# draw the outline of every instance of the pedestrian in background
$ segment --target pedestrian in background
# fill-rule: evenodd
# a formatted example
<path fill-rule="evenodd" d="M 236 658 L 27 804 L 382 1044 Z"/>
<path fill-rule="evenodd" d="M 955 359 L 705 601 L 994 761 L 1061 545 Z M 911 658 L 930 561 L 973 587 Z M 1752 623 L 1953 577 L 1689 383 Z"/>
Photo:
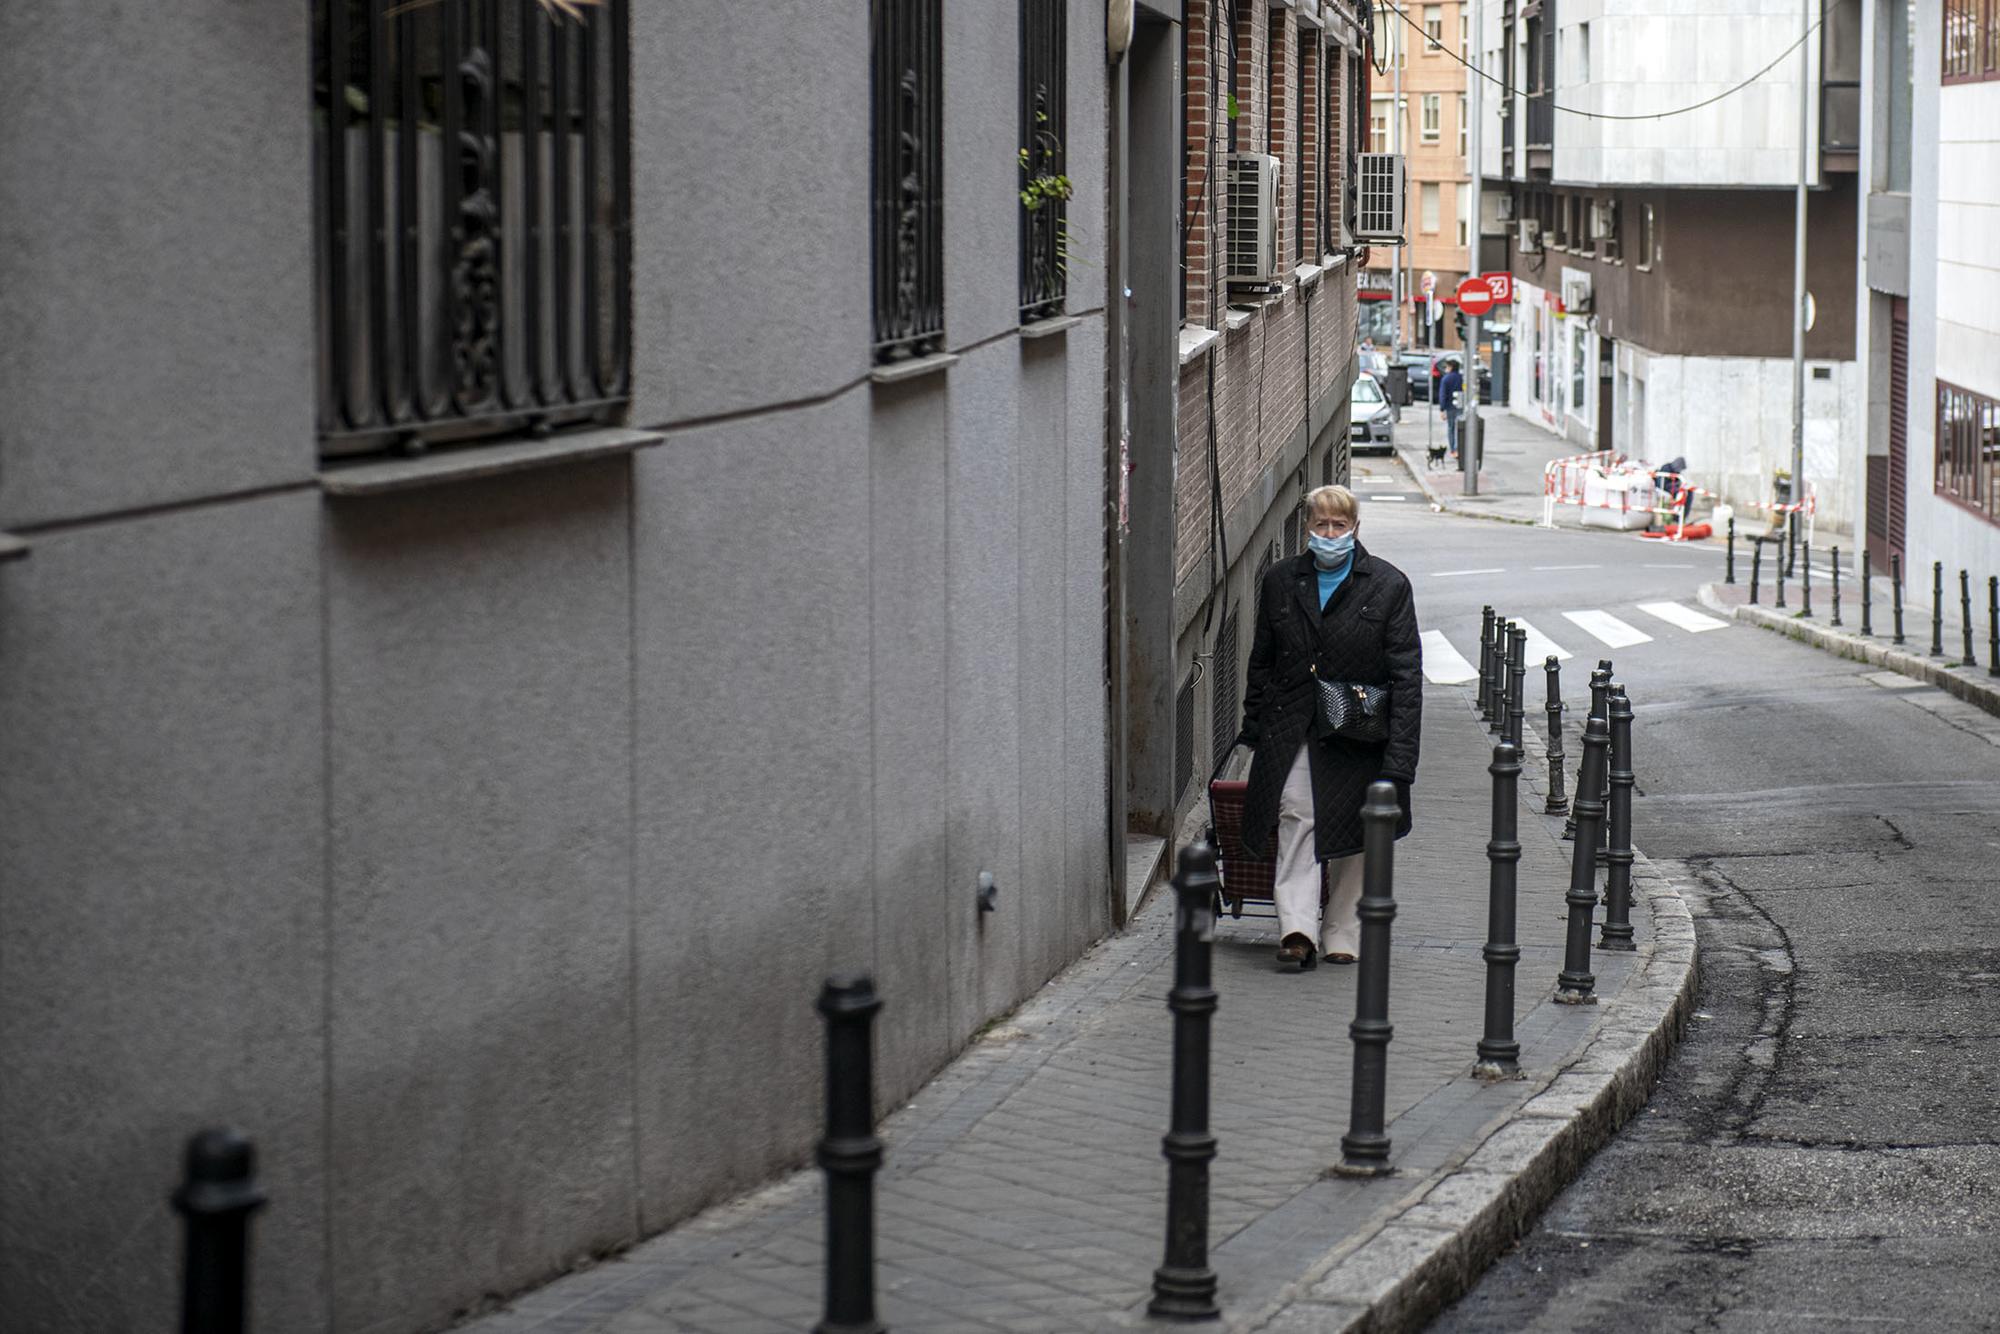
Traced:
<path fill-rule="evenodd" d="M 1438 384 L 1438 400 L 1445 419 L 1448 449 L 1452 458 L 1457 459 L 1459 451 L 1457 426 L 1461 407 L 1461 394 L 1463 383 L 1458 361 L 1454 358 L 1446 358 L 1444 372 Z"/>
<path fill-rule="evenodd" d="M 1272 565 L 1260 582 L 1254 644 L 1248 664 L 1243 727 L 1237 742 L 1254 748 L 1242 816 L 1245 850 L 1266 857 L 1275 839 L 1275 900 L 1280 922 L 1279 961 L 1311 969 L 1322 952 L 1329 961 L 1352 963 L 1359 953 L 1358 905 L 1362 887 L 1362 808 L 1369 785 L 1384 778 L 1394 783 L 1401 808 L 1397 838 L 1411 828 L 1411 796 L 1419 756 L 1422 686 L 1419 632 L 1410 582 L 1403 572 L 1358 544 L 1358 500 L 1348 488 L 1331 484 L 1308 493 L 1308 552 Z M 1388 739 L 1376 743 L 1323 735 L 1316 679 L 1389 688 Z M 1322 862 L 1332 862 L 1333 887 L 1323 922 L 1319 911 Z"/>

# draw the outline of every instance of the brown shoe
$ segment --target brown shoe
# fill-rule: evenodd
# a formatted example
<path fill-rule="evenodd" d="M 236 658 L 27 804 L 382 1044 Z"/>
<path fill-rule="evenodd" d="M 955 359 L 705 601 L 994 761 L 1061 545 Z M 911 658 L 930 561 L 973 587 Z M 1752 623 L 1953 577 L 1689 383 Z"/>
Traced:
<path fill-rule="evenodd" d="M 1292 933 L 1284 938 L 1277 952 L 1277 961 L 1282 964 L 1297 964 L 1301 972 L 1316 967 L 1318 957 L 1311 938 L 1299 933 Z"/>
<path fill-rule="evenodd" d="M 1351 965 L 1356 962 L 1356 956 L 1343 951 L 1327 952 L 1323 957 L 1330 963 Z"/>

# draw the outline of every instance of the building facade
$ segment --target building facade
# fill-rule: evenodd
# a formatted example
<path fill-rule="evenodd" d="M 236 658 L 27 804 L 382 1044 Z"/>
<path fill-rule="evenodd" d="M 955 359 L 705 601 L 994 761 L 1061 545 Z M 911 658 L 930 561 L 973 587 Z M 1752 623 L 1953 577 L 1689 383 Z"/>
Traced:
<path fill-rule="evenodd" d="M 1858 165 L 1859 11 L 1850 0 L 1834 0 L 1802 43 L 1797 8 L 1772 0 L 1736 0 L 1725 12 L 1672 14 L 1626 0 L 1535 0 L 1488 5 L 1483 58 L 1516 92 L 1490 99 L 1483 168 L 1493 186 L 1483 230 L 1489 263 L 1506 263 L 1517 278 L 1515 308 L 1495 316 L 1505 338 L 1511 409 L 1588 449 L 1610 449 L 1657 463 L 1684 456 L 1690 479 L 1740 504 L 1769 503 L 1790 487 L 1794 194 L 1799 168 L 1799 55 L 1785 53 L 1803 45 L 1809 91 L 1806 123 L 1809 328 L 1805 339 L 1804 462 L 1822 525 L 1843 526 L 1857 482 L 1841 464 L 1861 433 L 1861 380 L 1854 358 L 1855 173 Z M 1685 114 L 1653 115 L 1713 100 Z"/>
<path fill-rule="evenodd" d="M 1384 7 L 1374 13 L 1374 45 L 1385 53 L 1369 90 L 1369 152 L 1401 152 L 1406 160 L 1405 234 L 1411 243 L 1405 247 L 1372 247 L 1363 276 L 1363 333 L 1385 348 L 1394 338 L 1409 346 L 1461 349 L 1465 343 L 1456 313 L 1456 290 L 1470 267 L 1470 118 L 1466 60 L 1470 60 L 1471 5 L 1448 0 L 1402 6 L 1407 19 Z M 1434 300 L 1427 300 L 1423 287 L 1428 277 Z M 1400 116 L 1400 139 L 1392 124 Z M 1400 107 L 1395 89 L 1400 75 Z"/>
<path fill-rule="evenodd" d="M 2000 15 L 1991 6 L 1957 0 L 1872 0 L 1864 7 L 1861 175 L 1857 355 L 1866 372 L 1865 431 L 1849 461 L 1867 481 L 1852 497 L 1853 521 L 1881 573 L 1899 557 L 1913 591 L 1921 588 L 1932 562 L 1972 572 L 1975 584 L 2000 571 L 2000 239 Z M 1974 589 L 1975 620 L 1984 595 Z"/>
<path fill-rule="evenodd" d="M 878 1106 L 891 1106 L 1109 928 L 1118 910 L 1109 781 L 1111 475 L 1127 364 L 1105 336 L 1116 270 L 1104 3 L 692 6 L 611 1 L 568 18 L 535 4 L 190 4 L 0 11 L 0 529 L 0 1012 L 0 1324 L 32 1331 L 167 1330 L 176 1307 L 179 1225 L 167 1202 L 190 1133 L 223 1122 L 252 1134 L 269 1203 L 254 1222 L 255 1323 L 266 1331 L 429 1331 L 804 1162 L 820 1124 L 822 977 L 868 969 L 887 1002 L 876 1027 Z"/>
<path fill-rule="evenodd" d="M 1348 480 L 1348 396 L 1355 372 L 1357 276 L 1363 252 L 1352 240 L 1350 188 L 1367 86 L 1365 36 L 1345 5 L 1310 0 L 1274 5 L 1261 0 L 1188 0 L 1180 15 L 1179 79 L 1171 105 L 1164 90 L 1144 93 L 1144 61 L 1131 61 L 1134 170 L 1150 157 L 1139 141 L 1154 111 L 1174 105 L 1180 129 L 1172 145 L 1157 145 L 1178 174 L 1177 207 L 1149 208 L 1135 192 L 1130 210 L 1133 272 L 1167 282 L 1132 281 L 1134 329 L 1165 327 L 1175 347 L 1172 367 L 1132 366 L 1131 531 L 1125 551 L 1128 825 L 1133 836 L 1158 847 L 1205 798 L 1205 781 L 1239 731 L 1244 674 L 1254 628 L 1256 579 L 1271 561 L 1303 550 L 1302 498 L 1314 485 Z M 1260 195 L 1251 178 L 1276 164 L 1276 189 Z M 1170 531 L 1147 522 L 1159 513 L 1173 516 Z M 1145 309 L 1164 292 L 1178 305 Z"/>

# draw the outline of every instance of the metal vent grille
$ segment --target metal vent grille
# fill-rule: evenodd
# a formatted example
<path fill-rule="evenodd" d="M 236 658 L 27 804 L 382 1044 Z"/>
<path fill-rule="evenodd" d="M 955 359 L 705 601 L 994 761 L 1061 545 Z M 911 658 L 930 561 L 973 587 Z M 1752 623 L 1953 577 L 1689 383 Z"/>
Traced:
<path fill-rule="evenodd" d="M 1254 284 L 1274 283 L 1279 280 L 1276 236 L 1281 160 L 1268 154 L 1234 153 L 1229 155 L 1227 194 L 1227 275 L 1231 281 Z"/>
<path fill-rule="evenodd" d="M 1323 457 L 1322 478 L 1322 485 L 1330 485 L 1334 483 L 1335 469 L 1335 450 L 1330 446 Z"/>
<path fill-rule="evenodd" d="M 1302 517 L 1300 510 L 1296 509 L 1287 517 L 1284 530 L 1283 548 L 1287 556 L 1300 554 L 1303 526 L 1301 521 Z"/>
<path fill-rule="evenodd" d="M 1212 742 L 1211 765 L 1222 758 L 1238 730 L 1240 702 L 1238 678 L 1239 662 L 1237 643 L 1238 613 L 1233 607 L 1224 617 L 1218 630 L 1212 662 L 1213 680 L 1211 722 Z"/>
<path fill-rule="evenodd" d="M 1403 244 L 1406 160 L 1402 154 L 1364 153 L 1358 155 L 1357 179 L 1356 238 L 1362 242 Z"/>
<path fill-rule="evenodd" d="M 1261 587 L 1263 578 L 1277 558 L 1278 554 L 1278 545 L 1274 542 L 1265 549 L 1261 556 L 1256 570 L 1255 587 Z"/>
<path fill-rule="evenodd" d="M 1191 670 L 1184 679 L 1176 696 L 1175 717 L 1175 764 L 1176 768 L 1175 797 L 1176 806 L 1184 797 L 1194 774 L 1194 756 L 1193 751 L 1196 696 L 1196 675 Z"/>

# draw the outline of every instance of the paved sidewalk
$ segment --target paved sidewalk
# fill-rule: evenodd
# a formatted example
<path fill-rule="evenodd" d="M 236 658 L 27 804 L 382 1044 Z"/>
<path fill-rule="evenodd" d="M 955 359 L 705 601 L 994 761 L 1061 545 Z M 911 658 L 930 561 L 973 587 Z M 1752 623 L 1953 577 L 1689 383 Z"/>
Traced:
<path fill-rule="evenodd" d="M 1220 1143 L 1212 1174 L 1211 1245 L 1227 1329 L 1338 1329 L 1361 1321 L 1416 1317 L 1462 1291 L 1644 1096 L 1689 1004 L 1693 934 L 1678 893 L 1642 867 L 1638 953 L 1595 955 L 1601 1005 L 1557 1006 L 1549 998 L 1561 960 L 1569 850 L 1541 810 L 1533 765 L 1523 792 L 1517 1029 L 1528 1079 L 1487 1085 L 1468 1077 L 1482 1017 L 1491 737 L 1469 710 L 1470 688 L 1430 688 L 1414 833 L 1398 847 L 1388 1092 L 1396 1175 L 1368 1181 L 1326 1177 L 1347 1122 L 1355 968 L 1326 965 L 1303 975 L 1276 969 L 1271 921 L 1223 919 L 1216 937 L 1212 1128 Z M 1156 894 L 1125 932 L 1106 940 L 978 1042 L 883 1124 L 887 1161 L 878 1179 L 878 1307 L 889 1328 L 907 1331 L 1086 1331 L 1138 1326 L 1163 1244 L 1170 1054 L 1171 894 Z M 469 1326 L 481 1334 L 667 1334 L 682 1331 L 798 1331 L 817 1320 L 821 1288 L 821 1186 L 818 1172 L 805 1171 L 699 1216 L 615 1259 L 558 1281 Z"/>
<path fill-rule="evenodd" d="M 1430 501 L 1438 507 L 1458 513 L 1524 523 L 1535 523 L 1541 519 L 1544 469 L 1549 461 L 1585 452 L 1582 447 L 1517 416 L 1504 407 L 1485 405 L 1479 409 L 1486 436 L 1477 496 L 1463 495 L 1464 474 L 1451 462 L 1435 468 L 1428 464 L 1427 429 L 1444 440 L 1443 424 L 1428 404 L 1412 403 L 1394 432 L 1397 451 Z M 1565 509 L 1556 516 L 1559 526 L 1581 527 L 1573 509 Z"/>
<path fill-rule="evenodd" d="M 1711 582 L 1698 589 L 1698 599 L 1712 610 L 1744 622 L 1755 624 L 1844 658 L 1863 661 L 1920 682 L 1929 683 L 2000 717 L 2000 651 L 1994 648 L 1991 628 L 1979 622 L 1985 594 L 1975 601 L 1971 662 L 1966 661 L 1963 622 L 1954 603 L 1947 603 L 1938 638 L 1944 652 L 1931 654 L 1933 620 L 1927 608 L 1905 607 L 1903 645 L 1895 644 L 1889 579 L 1872 579 L 1871 634 L 1862 635 L 1858 590 L 1851 581 L 1844 589 L 1841 626 L 1833 626 L 1829 584 L 1821 582 L 1814 592 L 1813 616 L 1806 616 L 1796 581 L 1791 581 L 1787 608 L 1777 608 L 1772 586 L 1760 586 L 1760 603 L 1750 605 L 1748 583 Z"/>

